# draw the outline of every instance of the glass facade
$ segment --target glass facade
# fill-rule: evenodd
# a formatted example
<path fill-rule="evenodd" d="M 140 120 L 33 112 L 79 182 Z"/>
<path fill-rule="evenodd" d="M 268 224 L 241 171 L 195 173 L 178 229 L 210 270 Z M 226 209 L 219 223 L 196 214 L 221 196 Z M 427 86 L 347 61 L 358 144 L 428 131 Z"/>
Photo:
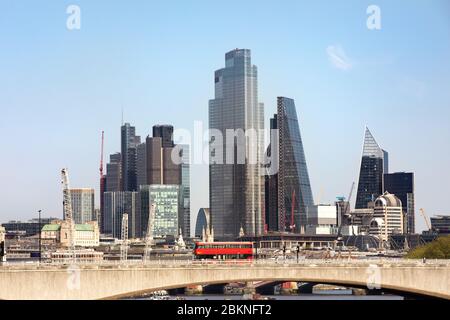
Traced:
<path fill-rule="evenodd" d="M 76 224 L 83 224 L 95 220 L 95 216 L 94 211 L 95 210 L 94 203 L 94 189 L 87 188 L 85 189 L 70 189 L 71 196 L 72 210 L 73 218 Z"/>
<path fill-rule="evenodd" d="M 140 137 L 135 135 L 135 127 L 131 126 L 129 123 L 125 123 L 121 128 L 121 153 L 122 157 L 121 161 L 122 171 L 122 191 L 137 191 L 137 175 L 136 171 L 137 149 L 137 145 L 140 144 Z"/>
<path fill-rule="evenodd" d="M 181 178 L 181 194 L 182 198 L 180 203 L 182 207 L 180 211 L 182 214 L 180 221 L 182 221 L 182 232 L 184 237 L 190 237 L 191 232 L 190 213 L 190 149 L 189 145 L 180 145 L 182 151 Z"/>
<path fill-rule="evenodd" d="M 221 143 L 217 142 L 214 133 L 210 131 L 210 200 L 211 222 L 214 229 L 216 238 L 226 240 L 238 238 L 241 226 L 246 235 L 261 234 L 263 227 L 264 188 L 264 179 L 260 165 L 263 154 L 263 147 L 264 107 L 258 100 L 257 66 L 252 65 L 250 49 L 235 49 L 225 54 L 225 61 L 226 67 L 215 72 L 215 99 L 209 101 L 209 128 L 218 130 L 223 138 Z M 226 133 L 227 129 L 235 130 L 242 129 L 246 134 L 248 129 L 255 129 L 257 133 L 237 145 L 235 136 L 228 144 L 237 146 L 233 150 L 233 154 L 227 154 L 227 146 Z M 239 162 L 235 151 L 239 148 L 244 149 L 246 153 L 245 161 Z M 251 164 L 248 160 L 249 151 L 258 159 Z M 226 160 L 232 158 L 232 163 Z"/>
<path fill-rule="evenodd" d="M 436 232 L 440 235 L 450 235 L 450 215 L 439 215 L 430 218 L 432 230 Z"/>
<path fill-rule="evenodd" d="M 301 232 L 302 228 L 307 224 L 306 218 L 306 208 L 314 205 L 314 203 L 302 140 L 294 100 L 286 97 L 278 97 L 277 104 L 277 117 L 279 133 L 279 161 L 278 184 L 278 224 L 281 231 L 288 231 Z M 292 217 L 292 213 L 294 223 L 291 227 Z"/>
<path fill-rule="evenodd" d="M 364 142 L 359 179 L 355 209 L 360 209 L 367 208 L 368 203 L 375 200 L 379 196 L 383 194 L 383 177 L 384 173 L 387 173 L 388 167 L 388 153 L 384 150 L 380 148 L 370 131 L 366 127 Z"/>
<path fill-rule="evenodd" d="M 195 237 L 202 237 L 203 233 L 203 229 L 204 230 L 210 229 L 210 213 L 209 208 L 200 208 L 199 212 L 198 212 L 196 221 L 195 230 Z"/>
<path fill-rule="evenodd" d="M 179 219 L 180 197 L 180 185 L 145 185 L 140 187 L 140 213 L 141 237 L 145 237 L 151 205 L 154 201 L 156 204 L 155 218 L 153 226 L 153 236 L 158 237 L 173 236 L 177 236 L 179 232 Z"/>
<path fill-rule="evenodd" d="M 397 172 L 399 173 L 390 173 L 384 175 L 384 190 L 396 196 L 401 200 L 402 204 L 402 208 L 405 219 L 405 229 L 407 233 L 415 233 L 415 218 L 414 183 L 414 173 Z"/>
<path fill-rule="evenodd" d="M 138 192 L 120 191 L 116 192 L 104 192 L 104 219 L 103 224 L 104 228 L 103 233 L 111 235 L 116 238 L 120 239 L 121 237 L 122 217 L 124 213 L 128 213 L 128 237 L 131 239 L 138 237 L 139 229 Z"/>

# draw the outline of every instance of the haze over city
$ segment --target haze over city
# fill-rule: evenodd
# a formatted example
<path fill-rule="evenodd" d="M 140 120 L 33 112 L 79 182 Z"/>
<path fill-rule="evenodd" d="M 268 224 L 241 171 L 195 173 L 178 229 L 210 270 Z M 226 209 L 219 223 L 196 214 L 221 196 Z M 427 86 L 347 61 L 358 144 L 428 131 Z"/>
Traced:
<path fill-rule="evenodd" d="M 390 153 L 390 172 L 409 171 L 415 172 L 416 208 L 425 208 L 429 215 L 450 213 L 450 205 L 446 200 L 450 178 L 449 120 L 450 116 L 450 4 L 446 1 L 435 1 L 432 6 L 420 1 L 399 2 L 377 1 L 381 9 L 382 25 L 380 30 L 369 30 L 366 26 L 368 1 L 324 2 L 305 5 L 292 1 L 282 3 L 229 1 L 224 3 L 205 1 L 165 3 L 136 2 L 133 6 L 102 1 L 77 1 L 82 10 L 81 29 L 71 31 L 66 28 L 66 9 L 70 1 L 38 3 L 11 2 L 0 11 L 0 43 L 5 50 L 0 50 L 0 138 L 4 155 L 0 160 L 0 192 L 2 196 L 1 221 L 34 218 L 40 208 L 46 216 L 62 217 L 60 168 L 69 167 L 72 187 L 95 187 L 98 205 L 98 174 L 101 130 L 105 130 L 105 155 L 120 151 L 120 126 L 123 119 L 135 126 L 138 135 L 147 136 L 155 123 L 169 123 L 178 128 L 193 130 L 194 121 L 202 121 L 207 130 L 208 101 L 214 97 L 214 70 L 224 67 L 224 53 L 236 48 L 247 48 L 252 50 L 252 62 L 258 66 L 259 101 L 265 103 L 265 125 L 276 110 L 276 96 L 286 96 L 295 99 L 312 189 L 316 203 L 333 203 L 337 196 L 347 196 L 353 181 L 358 181 L 365 124 L 369 127 L 380 146 Z M 191 218 L 193 222 L 199 207 L 208 207 L 208 166 L 191 165 Z M 416 211 L 416 221 L 418 232 L 426 227 Z"/>

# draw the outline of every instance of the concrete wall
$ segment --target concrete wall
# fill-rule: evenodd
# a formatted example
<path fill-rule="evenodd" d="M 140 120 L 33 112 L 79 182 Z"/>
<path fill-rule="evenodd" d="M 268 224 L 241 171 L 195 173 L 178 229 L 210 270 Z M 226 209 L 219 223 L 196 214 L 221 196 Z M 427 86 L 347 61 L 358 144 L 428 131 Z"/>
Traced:
<path fill-rule="evenodd" d="M 209 284 L 242 281 L 288 281 L 321 282 L 364 286 L 373 281 L 380 283 L 383 288 L 421 294 L 450 299 L 449 277 L 450 269 L 448 265 L 438 266 L 421 265 L 416 266 L 386 265 L 377 266 L 360 265 L 354 266 L 341 264 L 302 266 L 301 265 L 280 265 L 204 266 L 202 265 L 145 267 L 101 267 L 67 268 L 43 267 L 39 269 L 23 268 L 12 269 L 0 268 L 0 299 L 91 299 L 118 298 L 154 290 L 176 288 L 194 284 Z"/>

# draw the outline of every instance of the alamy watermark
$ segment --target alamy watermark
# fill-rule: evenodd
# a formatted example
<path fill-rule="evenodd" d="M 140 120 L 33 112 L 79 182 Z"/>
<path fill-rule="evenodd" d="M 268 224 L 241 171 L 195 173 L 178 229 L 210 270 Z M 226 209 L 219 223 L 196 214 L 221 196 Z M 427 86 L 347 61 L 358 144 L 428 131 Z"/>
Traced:
<path fill-rule="evenodd" d="M 69 31 L 76 30 L 80 30 L 81 28 L 81 8 L 77 5 L 69 5 L 66 9 L 66 14 L 68 14 L 68 16 L 66 22 L 66 26 Z"/>
<path fill-rule="evenodd" d="M 80 290 L 81 288 L 81 271 L 79 266 L 77 265 L 70 265 L 67 270 L 68 277 L 66 283 L 67 289 L 70 290 Z"/>
<path fill-rule="evenodd" d="M 183 160 L 182 151 L 183 145 L 189 145 L 191 151 L 188 156 L 189 160 L 189 164 L 202 164 L 217 165 L 240 164 L 253 165 L 260 168 L 261 175 L 272 175 L 278 173 L 279 135 L 279 129 L 226 129 L 222 130 L 216 129 L 211 129 L 205 130 L 202 121 L 195 121 L 194 126 L 193 135 L 188 129 L 174 129 L 174 141 L 176 145 L 172 152 L 171 156 L 173 164 L 182 164 Z M 264 141 L 270 141 L 270 152 L 267 151 Z"/>
<path fill-rule="evenodd" d="M 366 21 L 366 25 L 369 30 L 381 30 L 381 10 L 379 6 L 375 5 L 370 5 L 367 7 L 366 14 L 368 14 L 369 15 Z"/>
<path fill-rule="evenodd" d="M 374 264 L 370 264 L 368 268 L 366 270 L 366 274 L 368 275 L 366 283 L 368 289 L 370 290 L 377 289 L 381 289 L 381 271 L 379 267 L 378 266 Z"/>

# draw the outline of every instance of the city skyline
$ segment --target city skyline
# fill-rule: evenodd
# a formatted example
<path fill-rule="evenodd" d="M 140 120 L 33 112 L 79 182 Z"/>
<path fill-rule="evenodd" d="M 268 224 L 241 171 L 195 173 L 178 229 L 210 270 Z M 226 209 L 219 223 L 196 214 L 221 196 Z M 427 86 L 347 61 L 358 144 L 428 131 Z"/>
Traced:
<path fill-rule="evenodd" d="M 298 104 L 297 113 L 302 120 L 302 134 L 314 198 L 327 203 L 335 201 L 335 197 L 347 194 L 353 180 L 357 182 L 361 147 L 361 132 L 366 123 L 391 157 L 391 172 L 404 171 L 416 173 L 416 209 L 424 207 L 430 215 L 449 213 L 450 207 L 445 202 L 435 203 L 435 196 L 445 199 L 450 170 L 444 165 L 450 162 L 450 152 L 441 148 L 450 138 L 448 105 L 450 97 L 445 89 L 450 82 L 449 51 L 448 31 L 438 9 L 449 5 L 439 1 L 434 8 L 424 8 L 417 2 L 408 6 L 408 13 L 402 12 L 402 6 L 381 1 L 380 6 L 387 17 L 380 32 L 365 29 L 365 4 L 352 7 L 347 4 L 339 11 L 349 19 L 349 29 L 305 32 L 304 28 L 317 26 L 309 19 L 291 26 L 307 39 L 301 44 L 297 43 L 290 25 L 279 26 L 275 31 L 288 30 L 286 50 L 277 51 L 250 37 L 254 33 L 260 38 L 266 33 L 271 40 L 274 35 L 260 24 L 242 36 L 228 37 L 216 48 L 205 48 L 211 35 L 200 30 L 201 22 L 188 25 L 188 30 L 196 32 L 205 44 L 201 46 L 198 39 L 190 46 L 172 28 L 165 31 L 166 38 L 152 43 L 165 45 L 164 54 L 156 52 L 136 37 L 126 40 L 126 36 L 144 22 L 138 19 L 126 27 L 120 19 L 118 25 L 110 25 L 124 45 L 117 47 L 109 38 L 97 45 L 91 41 L 107 29 L 97 21 L 101 6 L 80 1 L 83 17 L 81 31 L 68 31 L 64 26 L 65 10 L 54 5 L 29 11 L 42 13 L 50 19 L 37 29 L 18 33 L 16 39 L 11 39 L 6 30 L 27 18 L 31 24 L 37 20 L 13 4 L 0 17 L 6 27 L 0 32 L 5 44 L 23 50 L 34 50 L 37 55 L 12 57 L 8 52 L 0 53 L 2 95 L 0 102 L 5 108 L 0 127 L 3 146 L 10 154 L 1 161 L 1 191 L 5 196 L 4 207 L 0 214 L 1 221 L 34 218 L 40 208 L 48 216 L 62 216 L 59 169 L 67 166 L 71 172 L 72 187 L 95 187 L 98 207 L 98 167 L 100 152 L 100 132 L 105 129 L 105 155 L 119 150 L 121 108 L 125 114 L 124 119 L 134 125 L 141 136 L 149 135 L 152 124 L 171 123 L 176 128 L 191 128 L 195 120 L 202 120 L 207 129 L 207 102 L 213 95 L 212 72 L 222 64 L 223 54 L 236 47 L 252 49 L 253 59 L 259 67 L 260 100 L 265 102 L 265 124 L 276 109 L 275 97 L 281 95 L 292 97 Z M 192 196 L 191 212 L 196 213 L 200 207 L 208 207 L 208 166 L 191 166 Z M 339 48 L 355 59 L 344 71 L 334 64 L 332 58 Z M 15 190 L 22 186 L 40 188 L 39 192 L 23 204 Z M 313 6 L 305 9 L 316 17 L 328 17 L 327 27 L 333 25 L 333 18 Z M 412 29 L 418 31 L 415 38 L 421 45 L 401 42 Z M 17 140 L 34 139 L 29 151 L 16 145 Z M 432 60 L 419 47 L 424 45 L 436 49 Z M 413 19 L 419 24 L 406 26 L 392 20 L 393 14 L 405 23 Z M 271 9 L 281 10 L 267 4 L 258 13 L 266 17 Z M 204 5 L 203 17 L 221 5 Z M 423 221 L 416 211 L 417 231 L 425 229 Z M 151 37 L 150 27 L 137 34 L 144 39 Z M 109 14 L 119 15 L 119 5 L 112 5 Z M 303 7 L 290 3 L 301 17 Z M 326 158 L 333 157 L 334 169 L 327 165 Z M 32 36 L 45 40 L 43 44 L 30 40 Z M 312 40 L 310 35 L 323 36 L 323 41 Z M 169 90 L 179 92 L 167 101 Z M 291 51 L 283 60 L 278 57 L 287 50 Z M 181 53 L 172 49 L 178 46 L 185 46 Z M 33 160 L 31 164 L 24 161 L 31 153 Z M 127 43 L 133 44 L 134 51 L 125 48 Z M 54 49 L 46 57 L 47 45 Z M 115 66 L 115 73 L 108 69 L 109 65 Z M 364 46 L 371 47 L 373 51 L 363 50 Z M 184 61 L 184 65 L 177 62 L 169 67 L 176 60 Z M 166 25 L 159 21 L 159 29 Z M 138 9 L 127 9 L 137 14 Z M 182 87 L 187 82 L 196 84 Z M 9 170 L 19 166 L 22 170 Z M 157 5 L 163 12 L 165 6 Z M 349 36 L 344 33 L 353 29 Z"/>

